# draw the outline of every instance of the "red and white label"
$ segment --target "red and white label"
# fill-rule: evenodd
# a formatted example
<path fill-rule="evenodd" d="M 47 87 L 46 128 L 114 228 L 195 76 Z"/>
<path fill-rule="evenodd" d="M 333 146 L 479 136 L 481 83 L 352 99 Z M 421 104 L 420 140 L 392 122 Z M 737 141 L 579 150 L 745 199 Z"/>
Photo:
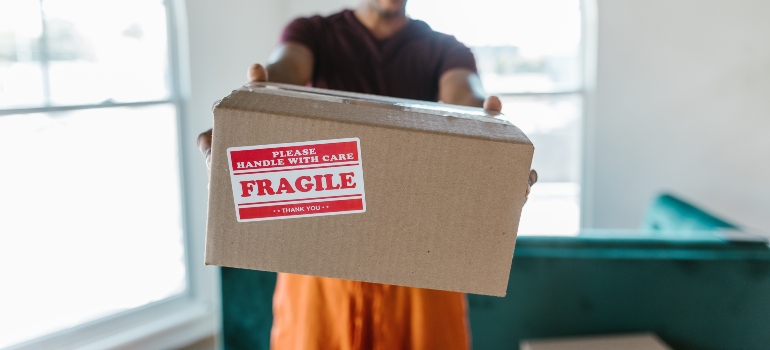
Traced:
<path fill-rule="evenodd" d="M 238 221 L 243 222 L 366 212 L 364 184 L 359 138 L 354 138 L 227 148 L 235 207 Z"/>

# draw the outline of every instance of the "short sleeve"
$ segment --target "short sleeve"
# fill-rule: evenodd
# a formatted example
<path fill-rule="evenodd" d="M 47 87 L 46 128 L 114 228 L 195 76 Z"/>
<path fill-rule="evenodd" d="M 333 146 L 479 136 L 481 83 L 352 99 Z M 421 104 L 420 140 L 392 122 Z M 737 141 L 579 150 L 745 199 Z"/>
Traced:
<path fill-rule="evenodd" d="M 284 28 L 280 38 L 281 43 L 293 42 L 305 45 L 306 46 L 311 49 L 311 51 L 315 52 L 317 48 L 320 23 L 319 22 L 320 16 L 313 16 L 315 17 L 305 18 L 303 17 L 295 19 Z"/>
<path fill-rule="evenodd" d="M 467 69 L 477 73 L 476 62 L 472 50 L 460 42 L 453 36 L 447 35 L 443 41 L 443 55 L 439 69 L 439 74 L 442 75 L 446 72 L 453 69 Z"/>

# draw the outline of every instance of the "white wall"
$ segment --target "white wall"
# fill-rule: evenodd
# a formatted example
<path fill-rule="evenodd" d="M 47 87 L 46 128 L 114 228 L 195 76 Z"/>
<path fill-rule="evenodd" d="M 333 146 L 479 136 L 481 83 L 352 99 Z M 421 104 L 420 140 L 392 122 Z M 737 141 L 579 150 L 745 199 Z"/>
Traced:
<path fill-rule="evenodd" d="M 587 191 L 594 205 L 590 221 L 597 227 L 638 227 L 647 204 L 658 192 L 669 190 L 740 223 L 770 231 L 770 19 L 770 0 L 599 0 L 598 69 L 595 112 L 588 134 L 594 153 L 587 156 L 595 176 Z"/>

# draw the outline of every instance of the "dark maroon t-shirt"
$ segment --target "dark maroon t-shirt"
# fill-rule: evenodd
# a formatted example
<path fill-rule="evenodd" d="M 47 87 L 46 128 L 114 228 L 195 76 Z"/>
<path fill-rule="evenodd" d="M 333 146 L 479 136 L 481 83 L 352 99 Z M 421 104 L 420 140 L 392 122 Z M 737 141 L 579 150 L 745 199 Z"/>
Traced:
<path fill-rule="evenodd" d="M 305 45 L 312 51 L 315 59 L 312 81 L 312 86 L 331 89 L 421 100 L 436 101 L 438 97 L 438 85 L 441 75 L 450 69 L 461 68 L 477 71 L 472 51 L 452 36 L 433 31 L 426 23 L 418 20 L 409 20 L 408 24 L 389 38 L 379 40 L 357 19 L 352 11 L 346 10 L 328 17 L 317 16 L 306 18 L 297 18 L 284 29 L 281 38 L 282 43 L 293 42 Z"/>

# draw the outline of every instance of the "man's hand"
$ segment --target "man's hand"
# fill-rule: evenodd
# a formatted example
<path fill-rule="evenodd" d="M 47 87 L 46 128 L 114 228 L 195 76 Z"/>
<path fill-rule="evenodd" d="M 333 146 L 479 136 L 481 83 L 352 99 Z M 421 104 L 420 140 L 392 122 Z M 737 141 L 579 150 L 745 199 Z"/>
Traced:
<path fill-rule="evenodd" d="M 198 135 L 197 141 L 197 145 L 203 155 L 205 159 L 206 165 L 209 170 L 211 169 L 211 152 L 212 130 L 214 129 L 210 129 Z"/>
<path fill-rule="evenodd" d="M 485 99 L 483 106 L 484 109 L 493 112 L 500 113 L 502 109 L 502 104 L 500 100 L 497 96 L 490 96 Z M 528 181 L 528 185 L 525 196 L 525 204 L 527 198 L 531 191 L 531 186 L 535 184 L 538 180 L 538 176 L 537 172 L 533 169 L 531 169 L 529 174 Z"/>
<path fill-rule="evenodd" d="M 211 170 L 211 152 L 212 132 L 212 128 L 198 135 L 197 141 L 197 145 L 204 157 L 206 162 L 207 168 Z M 250 82 L 267 82 L 267 73 L 264 67 L 259 64 L 252 64 L 247 71 L 247 76 Z"/>
<path fill-rule="evenodd" d="M 536 171 L 537 170 L 531 169 L 528 178 L 528 185 L 525 197 L 525 204 L 531 190 L 531 186 L 535 184 L 536 183 L 538 179 L 538 175 Z"/>

